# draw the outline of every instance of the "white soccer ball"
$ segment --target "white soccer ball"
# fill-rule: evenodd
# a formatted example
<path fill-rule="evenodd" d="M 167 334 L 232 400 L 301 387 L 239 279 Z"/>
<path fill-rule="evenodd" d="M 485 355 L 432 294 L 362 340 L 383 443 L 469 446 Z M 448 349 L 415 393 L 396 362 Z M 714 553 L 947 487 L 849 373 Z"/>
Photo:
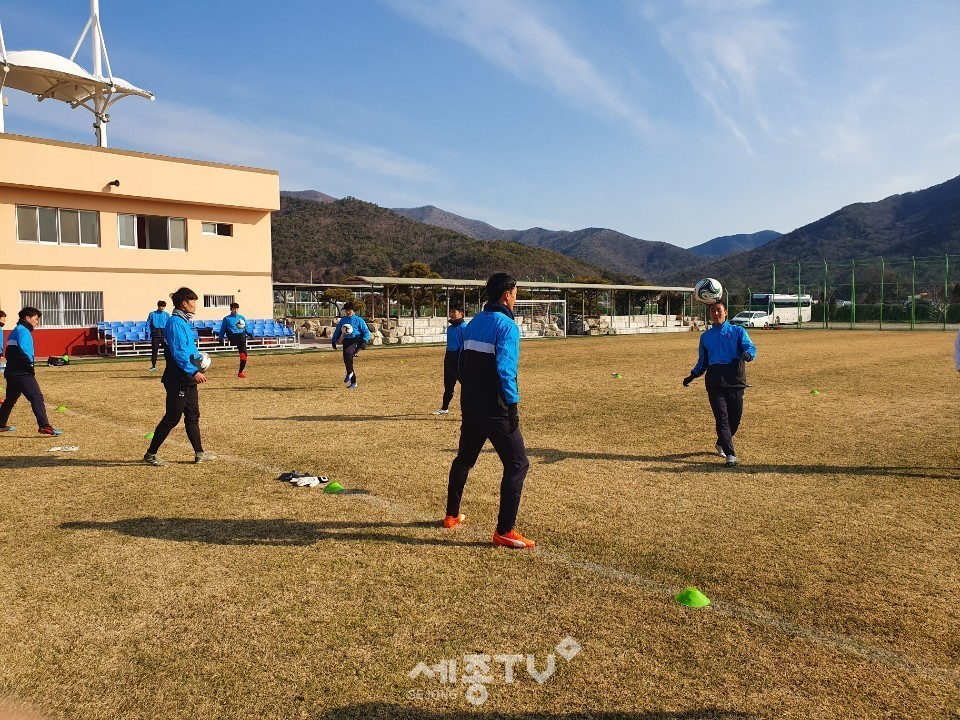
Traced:
<path fill-rule="evenodd" d="M 237 320 L 236 324 L 237 328 L 241 330 L 245 329 L 246 324 L 244 320 L 242 318 Z"/>
<path fill-rule="evenodd" d="M 354 327 L 350 324 L 344 324 L 341 329 L 342 333 L 345 335 L 352 335 L 354 331 Z"/>
<path fill-rule="evenodd" d="M 704 278 L 696 283 L 694 290 L 694 296 L 697 301 L 706 305 L 711 305 L 721 300 L 723 295 L 723 288 L 720 282 L 713 278 Z"/>
<path fill-rule="evenodd" d="M 205 352 L 200 352 L 200 361 L 199 366 L 201 371 L 205 372 L 210 367 L 212 363 L 212 359 L 209 353 Z"/>

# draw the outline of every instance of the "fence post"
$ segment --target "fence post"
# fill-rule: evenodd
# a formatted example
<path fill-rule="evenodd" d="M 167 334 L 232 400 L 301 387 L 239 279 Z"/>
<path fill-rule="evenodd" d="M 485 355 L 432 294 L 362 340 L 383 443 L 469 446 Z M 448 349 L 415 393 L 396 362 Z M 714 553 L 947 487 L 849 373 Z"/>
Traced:
<path fill-rule="evenodd" d="M 885 267 L 884 260 L 881 256 L 880 260 L 881 266 L 880 289 L 880 298 L 879 321 L 879 329 L 882 330 L 884 298 L 884 281 Z"/>
<path fill-rule="evenodd" d="M 827 261 L 824 261 L 824 283 L 822 296 L 823 314 L 823 321 L 824 329 L 829 329 L 829 320 L 828 316 L 829 310 L 829 306 L 827 301 L 828 289 L 828 266 Z"/>
<path fill-rule="evenodd" d="M 915 330 L 916 322 L 915 304 L 916 302 L 915 279 L 916 262 L 915 255 L 912 259 L 911 297 L 911 330 Z"/>
<path fill-rule="evenodd" d="M 851 329 L 855 329 L 856 319 L 856 302 L 855 279 L 855 261 L 851 261 L 851 304 L 850 325 Z"/>
<path fill-rule="evenodd" d="M 797 276 L 797 301 L 798 323 L 798 329 L 802 329 L 803 325 L 801 306 L 801 265 L 799 260 L 797 266 L 798 273 Z"/>
<path fill-rule="evenodd" d="M 949 255 L 945 255 L 945 268 L 944 291 L 943 318 L 943 330 L 946 330 L 948 289 L 949 259 Z"/>

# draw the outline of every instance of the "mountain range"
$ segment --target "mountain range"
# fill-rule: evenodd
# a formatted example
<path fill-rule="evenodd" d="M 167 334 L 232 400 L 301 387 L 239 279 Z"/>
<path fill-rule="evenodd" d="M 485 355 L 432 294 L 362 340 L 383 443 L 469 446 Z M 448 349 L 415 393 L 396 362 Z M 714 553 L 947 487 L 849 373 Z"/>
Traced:
<path fill-rule="evenodd" d="M 634 278 L 552 251 L 504 241 L 482 241 L 450 230 L 412 221 L 388 209 L 352 198 L 337 200 L 323 194 L 307 191 L 296 194 L 281 192 L 281 208 L 271 217 L 273 275 L 276 282 L 340 282 L 352 275 L 383 276 L 399 272 L 406 264 L 417 261 L 428 263 L 434 271 L 446 277 L 483 278 L 498 270 L 509 272 L 517 278 L 535 280 L 547 279 L 600 278 L 619 283 L 637 282 Z"/>
<path fill-rule="evenodd" d="M 370 205 L 379 212 L 402 217 L 417 226 L 453 233 L 443 251 L 423 256 L 440 267 L 457 268 L 459 276 L 482 277 L 479 267 L 487 267 L 481 256 L 510 258 L 520 277 L 554 274 L 543 270 L 553 267 L 558 275 L 562 266 L 571 274 L 593 273 L 594 277 L 643 279 L 662 284 L 689 285 L 704 276 L 717 277 L 731 287 L 742 284 L 760 287 L 769 282 L 771 266 L 776 263 L 843 261 L 881 257 L 906 258 L 960 253 L 960 176 L 926 189 L 891 196 L 880 201 L 855 203 L 783 235 L 771 230 L 718 237 L 687 250 L 668 243 L 639 239 L 610 229 L 590 228 L 573 231 L 559 231 L 535 228 L 524 230 L 505 230 L 431 206 L 388 210 Z M 301 191 L 282 195 L 322 206 L 343 202 L 316 191 Z M 535 258 L 520 251 L 517 245 L 549 254 L 536 256 L 537 263 L 524 273 L 522 262 Z M 557 253 L 581 265 L 567 267 L 557 263 Z"/>

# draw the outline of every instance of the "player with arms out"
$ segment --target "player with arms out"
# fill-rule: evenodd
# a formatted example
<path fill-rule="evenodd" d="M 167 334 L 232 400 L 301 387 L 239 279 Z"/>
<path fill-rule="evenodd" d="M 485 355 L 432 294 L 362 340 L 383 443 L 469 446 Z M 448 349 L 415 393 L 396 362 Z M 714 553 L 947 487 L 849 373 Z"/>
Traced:
<path fill-rule="evenodd" d="M 30 403 L 38 425 L 38 430 L 41 435 L 60 436 L 63 431 L 52 428 L 48 420 L 43 396 L 35 376 L 33 332 L 40 323 L 42 312 L 34 307 L 24 307 L 19 311 L 17 324 L 8 336 L 5 347 L 6 365 L 4 372 L 7 388 L 5 398 L 0 406 L 0 432 L 13 432 L 16 428 L 7 424 L 12 411 L 21 396 L 25 396 Z"/>
<path fill-rule="evenodd" d="M 757 355 L 757 350 L 744 328 L 726 322 L 727 308 L 721 300 L 709 305 L 709 310 L 712 326 L 700 336 L 698 361 L 688 377 L 683 380 L 684 387 L 688 387 L 694 379 L 706 373 L 706 387 L 710 404 L 716 421 L 717 443 L 715 447 L 718 455 L 725 458 L 727 467 L 739 465 L 732 439 L 739 427 L 742 418 L 744 390 L 747 386 L 746 380 L 745 363 L 753 361 Z"/>

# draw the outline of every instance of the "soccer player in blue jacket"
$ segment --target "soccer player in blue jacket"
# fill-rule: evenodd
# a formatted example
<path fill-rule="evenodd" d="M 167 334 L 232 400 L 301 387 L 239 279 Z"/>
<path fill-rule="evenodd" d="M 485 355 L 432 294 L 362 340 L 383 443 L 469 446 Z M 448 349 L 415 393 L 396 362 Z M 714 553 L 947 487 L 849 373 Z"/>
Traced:
<path fill-rule="evenodd" d="M 43 396 L 36 379 L 34 365 L 35 355 L 32 333 L 39 324 L 43 313 L 34 307 L 25 307 L 18 313 L 18 322 L 7 339 L 5 347 L 5 354 L 7 362 L 4 374 L 7 386 L 6 396 L 0 407 L 0 432 L 13 432 L 16 428 L 7 424 L 13 408 L 21 396 L 25 396 L 30 403 L 38 424 L 38 430 L 41 435 L 59 436 L 63 431 L 51 428 L 47 415 Z"/>
<path fill-rule="evenodd" d="M 161 381 L 166 391 L 166 403 L 165 414 L 155 429 L 150 445 L 143 458 L 144 463 L 156 466 L 163 466 L 167 463 L 157 457 L 159 449 L 173 428 L 177 426 L 183 416 L 186 433 L 195 453 L 194 462 L 199 463 L 216 460 L 217 456 L 203 450 L 199 425 L 200 416 L 198 386 L 208 381 L 200 367 L 200 354 L 193 337 L 191 321 L 196 310 L 197 294 L 189 288 L 183 287 L 171 294 L 174 311 L 166 326 L 164 354 L 166 365 Z"/>
<path fill-rule="evenodd" d="M 366 348 L 371 336 L 369 329 L 364 320 L 355 313 L 355 305 L 351 300 L 344 304 L 344 315 L 339 321 L 332 338 L 332 346 L 335 351 L 339 340 L 343 346 L 342 351 L 346 374 L 344 380 L 350 390 L 358 389 L 357 377 L 354 368 L 354 359 L 357 353 Z M 352 332 L 348 333 L 343 329 L 347 325 L 351 326 Z"/>
<path fill-rule="evenodd" d="M 463 307 L 456 305 L 451 306 L 448 319 L 449 326 L 446 335 L 446 350 L 444 360 L 444 389 L 441 408 L 433 414 L 444 415 L 449 413 L 449 405 L 453 397 L 456 384 L 459 379 L 459 363 L 464 340 L 465 324 Z"/>
<path fill-rule="evenodd" d="M 167 303 L 163 300 L 157 301 L 157 309 L 148 314 L 147 323 L 150 330 L 151 342 L 151 372 L 156 371 L 157 362 L 160 348 L 164 346 L 164 338 L 165 326 L 171 315 L 165 311 Z"/>
<path fill-rule="evenodd" d="M 518 369 L 520 331 L 512 312 L 517 295 L 516 280 L 507 273 L 496 273 L 489 278 L 486 286 L 487 304 L 466 326 L 460 368 L 462 425 L 458 451 L 449 471 L 446 517 L 443 522 L 444 527 L 454 528 L 467 518 L 459 511 L 467 478 L 487 440 L 491 441 L 504 467 L 500 490 L 500 506 L 496 529 L 493 535 L 494 545 L 517 549 L 534 547 L 535 543 L 518 532 L 515 527 L 524 481 L 529 467 L 529 463 L 519 425 L 517 373 Z"/>
<path fill-rule="evenodd" d="M 228 342 L 238 348 L 240 361 L 238 374 L 238 378 L 245 378 L 244 370 L 247 362 L 247 351 L 246 338 L 249 334 L 246 318 L 239 313 L 239 304 L 235 302 L 230 304 L 230 313 L 223 318 L 218 334 L 222 343 Z"/>
<path fill-rule="evenodd" d="M 727 467 L 737 466 L 738 462 L 732 438 L 737 432 L 742 418 L 744 390 L 747 386 L 745 364 L 754 360 L 758 352 L 744 328 L 726 322 L 727 308 L 722 301 L 710 305 L 709 312 L 713 325 L 700 336 L 698 362 L 683 383 L 686 388 L 696 378 L 706 373 L 706 387 L 710 404 L 716 421 L 717 442 L 716 449 L 718 455 L 725 458 Z"/>

